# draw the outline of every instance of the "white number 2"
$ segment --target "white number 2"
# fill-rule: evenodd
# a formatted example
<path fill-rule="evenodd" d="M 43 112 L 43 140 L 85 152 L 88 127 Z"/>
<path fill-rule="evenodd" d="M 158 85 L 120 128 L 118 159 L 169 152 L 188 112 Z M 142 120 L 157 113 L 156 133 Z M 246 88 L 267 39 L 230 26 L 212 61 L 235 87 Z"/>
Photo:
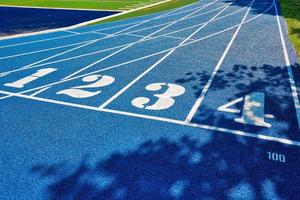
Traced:
<path fill-rule="evenodd" d="M 246 98 L 240 98 L 219 107 L 218 110 L 223 112 L 236 113 L 240 113 L 241 111 L 240 110 L 229 108 L 233 105 L 243 101 L 244 99 L 244 104 L 242 113 L 242 117 L 233 119 L 235 122 L 252 125 L 265 127 L 270 128 L 272 124 L 265 122 L 265 118 L 273 118 L 273 116 L 271 115 L 265 114 L 264 108 L 265 102 L 265 97 L 264 93 L 256 92 L 255 92 L 248 95 L 244 97 Z"/>
<path fill-rule="evenodd" d="M 84 82 L 89 83 L 89 84 L 77 86 L 73 87 L 69 89 L 62 90 L 56 93 L 57 94 L 62 94 L 75 98 L 79 98 L 79 99 L 83 98 L 87 98 L 100 94 L 101 92 L 100 90 L 92 92 L 90 91 L 85 90 L 88 89 L 98 88 L 102 87 L 107 86 L 111 84 L 115 81 L 115 78 L 110 76 L 102 75 L 92 75 L 82 78 L 83 83 Z"/>
<path fill-rule="evenodd" d="M 159 83 L 154 83 L 145 87 L 146 90 L 151 91 L 158 91 L 162 89 L 162 85 L 167 87 L 167 89 L 164 93 L 160 94 L 153 95 L 159 99 L 152 105 L 147 105 L 150 101 L 150 99 L 145 97 L 138 97 L 133 100 L 132 100 L 131 104 L 136 107 L 138 108 L 150 110 L 161 110 L 170 108 L 175 102 L 174 97 L 180 96 L 185 93 L 185 88 L 181 86 L 173 84 Z"/>

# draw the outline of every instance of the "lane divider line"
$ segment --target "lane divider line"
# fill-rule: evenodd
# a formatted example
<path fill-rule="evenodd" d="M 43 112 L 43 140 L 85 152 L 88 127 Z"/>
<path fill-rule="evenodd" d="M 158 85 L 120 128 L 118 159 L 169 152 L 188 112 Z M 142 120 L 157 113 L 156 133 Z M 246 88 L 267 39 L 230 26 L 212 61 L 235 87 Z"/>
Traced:
<path fill-rule="evenodd" d="M 185 120 L 186 123 L 190 123 L 192 120 L 192 119 L 201 105 L 207 92 L 211 85 L 216 75 L 224 61 L 230 49 L 242 26 L 242 24 L 240 24 L 234 34 L 224 52 L 219 61 L 215 67 L 208 81 L 204 87 L 200 95 L 193 106 Z M 251 6 L 248 9 L 244 17 L 241 22 L 242 23 L 245 21 L 252 7 L 255 0 L 252 0 Z"/>

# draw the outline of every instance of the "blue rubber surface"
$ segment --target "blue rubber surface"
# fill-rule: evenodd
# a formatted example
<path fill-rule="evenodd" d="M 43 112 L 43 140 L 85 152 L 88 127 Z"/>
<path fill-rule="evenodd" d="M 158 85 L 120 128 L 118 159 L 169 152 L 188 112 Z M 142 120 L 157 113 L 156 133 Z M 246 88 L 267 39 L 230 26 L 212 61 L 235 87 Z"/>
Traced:
<path fill-rule="evenodd" d="M 299 102 L 300 72 L 296 55 L 288 38 L 284 19 L 280 14 L 280 6 L 276 0 L 222 0 L 203 0 L 186 7 L 137 18 L 71 30 L 75 33 L 59 32 L 0 41 L 0 199 L 6 200 L 35 199 L 49 199 L 53 200 L 78 199 L 88 200 L 93 199 L 194 199 L 300 199 L 300 159 Z"/>
<path fill-rule="evenodd" d="M 11 7 L 0 7 L 0 18 L 1 22 L 0 27 L 0 36 L 4 36 L 25 33 L 45 30 L 70 26 L 76 24 L 87 21 L 107 16 L 118 13 L 119 12 L 103 11 L 95 11 L 73 10 L 49 9 L 23 8 Z"/>

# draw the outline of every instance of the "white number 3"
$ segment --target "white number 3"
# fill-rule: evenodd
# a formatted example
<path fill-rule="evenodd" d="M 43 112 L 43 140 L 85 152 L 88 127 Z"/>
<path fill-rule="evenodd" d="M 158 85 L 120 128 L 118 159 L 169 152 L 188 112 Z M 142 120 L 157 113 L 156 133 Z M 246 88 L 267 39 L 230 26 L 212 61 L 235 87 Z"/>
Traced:
<path fill-rule="evenodd" d="M 159 83 L 154 83 L 145 87 L 146 90 L 151 91 L 158 91 L 162 89 L 162 85 L 167 87 L 167 89 L 164 93 L 160 94 L 153 95 L 159 99 L 152 105 L 147 105 L 150 101 L 150 99 L 145 97 L 138 97 L 133 100 L 132 100 L 131 104 L 136 107 L 138 108 L 150 110 L 161 110 L 170 108 L 175 102 L 174 98 L 173 97 L 181 96 L 185 92 L 185 88 L 181 86 L 173 84 Z"/>

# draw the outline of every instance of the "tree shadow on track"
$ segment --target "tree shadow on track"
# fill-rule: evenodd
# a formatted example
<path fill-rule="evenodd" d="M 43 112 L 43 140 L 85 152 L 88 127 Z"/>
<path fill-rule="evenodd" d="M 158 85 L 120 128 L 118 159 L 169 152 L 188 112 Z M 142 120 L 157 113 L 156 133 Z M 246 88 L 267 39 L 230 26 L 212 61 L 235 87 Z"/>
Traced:
<path fill-rule="evenodd" d="M 51 200 L 73 200 L 77 199 L 96 200 L 124 199 L 129 200 L 157 200 L 186 199 L 190 200 L 203 199 L 279 199 L 283 197 L 287 199 L 299 199 L 299 180 L 295 177 L 299 177 L 299 171 L 293 168 L 294 166 L 283 163 L 274 163 L 267 159 L 266 151 L 273 149 L 283 152 L 293 147 L 282 148 L 270 143 L 259 143 L 255 140 L 248 140 L 220 134 L 212 134 L 204 143 L 202 139 L 186 136 L 173 140 L 163 137 L 156 141 L 150 140 L 141 144 L 137 149 L 123 153 L 114 153 L 107 159 L 98 161 L 93 165 L 89 160 L 89 156 L 84 157 L 79 165 L 73 165 L 67 162 L 47 163 L 39 163 L 32 167 L 31 172 L 35 176 L 50 180 L 44 191 Z M 289 158 L 297 159 L 297 151 L 290 152 Z"/>
<path fill-rule="evenodd" d="M 255 133 L 259 133 L 267 135 L 295 140 L 299 140 L 299 130 L 294 102 L 292 95 L 291 87 L 288 74 L 287 67 L 266 65 L 260 66 L 256 66 L 234 65 L 230 71 L 225 71 L 219 70 L 217 75 L 215 76 L 207 94 L 206 94 L 203 102 L 194 117 L 193 122 L 202 124 L 206 124 L 214 126 Z M 241 114 L 228 114 L 218 110 L 219 107 L 234 100 L 253 93 L 258 92 L 265 94 L 265 114 L 272 114 L 274 117 L 273 122 L 275 122 L 280 126 L 269 131 L 266 128 L 257 126 L 240 124 L 235 122 L 233 118 L 241 117 Z M 210 77 L 211 74 L 206 71 L 199 70 L 198 72 L 190 72 L 186 73 L 186 77 L 181 79 L 176 80 L 176 83 L 183 84 L 193 90 L 195 98 L 198 98 L 201 94 L 205 85 Z M 292 67 L 296 84 L 299 87 L 300 80 L 299 65 L 295 63 Z M 243 102 L 241 102 L 236 105 L 241 111 L 243 107 Z"/>

